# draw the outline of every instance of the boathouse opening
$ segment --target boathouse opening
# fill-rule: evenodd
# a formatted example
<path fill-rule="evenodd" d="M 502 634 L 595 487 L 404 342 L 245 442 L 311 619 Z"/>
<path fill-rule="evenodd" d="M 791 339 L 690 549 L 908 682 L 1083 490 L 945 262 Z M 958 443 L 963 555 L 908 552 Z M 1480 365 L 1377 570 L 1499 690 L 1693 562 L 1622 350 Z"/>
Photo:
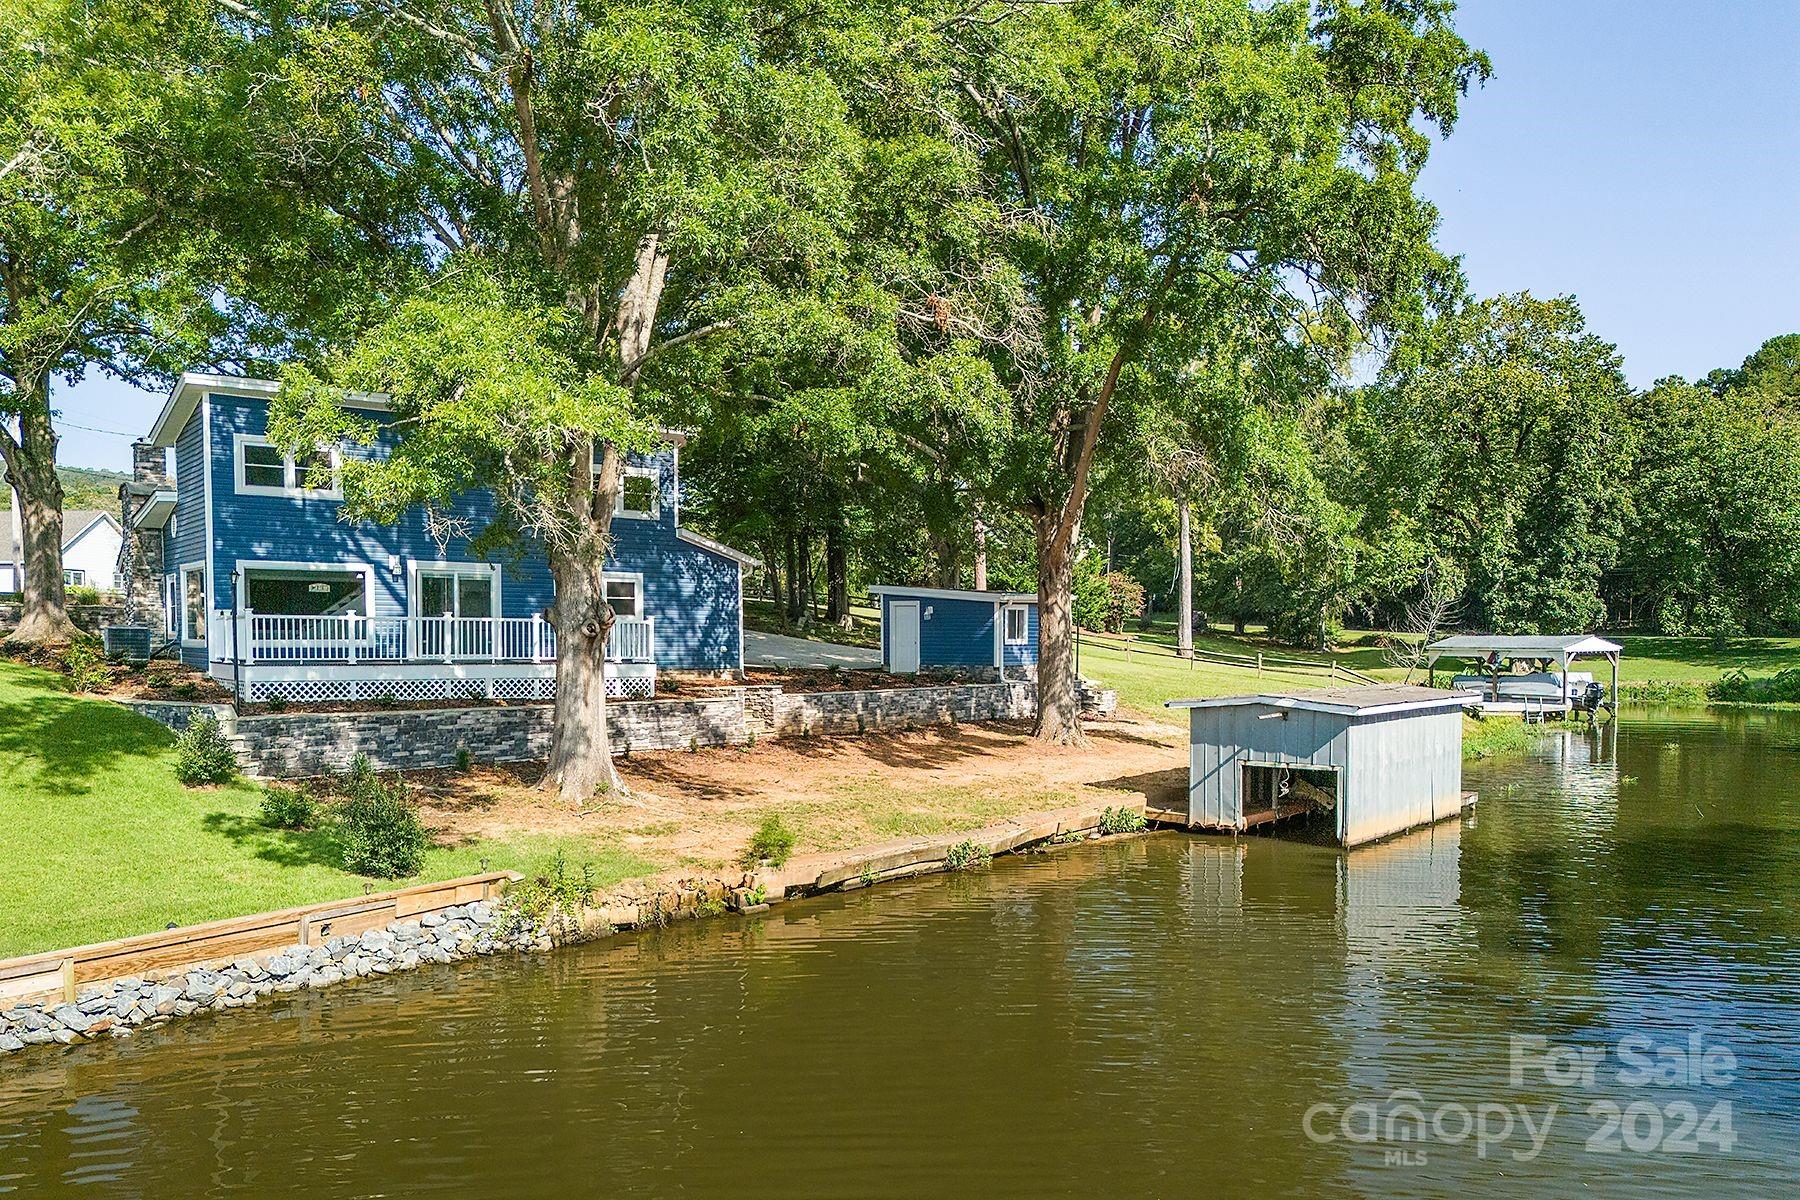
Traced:
<path fill-rule="evenodd" d="M 1242 783 L 1243 813 L 1245 828 L 1252 828 L 1271 821 L 1317 817 L 1336 813 L 1340 774 L 1334 769 L 1300 767 L 1288 764 L 1251 763 L 1244 766 Z"/>

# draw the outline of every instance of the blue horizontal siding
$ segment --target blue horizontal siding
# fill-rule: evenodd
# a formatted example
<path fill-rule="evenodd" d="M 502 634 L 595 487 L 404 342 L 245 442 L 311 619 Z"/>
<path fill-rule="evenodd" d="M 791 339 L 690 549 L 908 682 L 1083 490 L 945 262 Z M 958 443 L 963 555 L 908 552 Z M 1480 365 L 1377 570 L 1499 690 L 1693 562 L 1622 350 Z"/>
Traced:
<path fill-rule="evenodd" d="M 344 520 L 342 501 L 315 497 L 240 495 L 236 490 L 234 435 L 267 435 L 268 406 L 264 400 L 214 393 L 201 411 L 212 411 L 213 600 L 215 609 L 231 609 L 233 602 L 231 575 L 240 560 L 367 564 L 371 577 L 371 609 L 376 616 L 406 614 L 408 569 L 411 562 L 489 562 L 471 549 L 468 535 L 454 534 L 441 546 L 430 537 L 423 512 L 415 508 L 392 527 Z M 657 454 L 632 457 L 635 464 L 656 466 L 664 494 L 656 519 L 617 518 L 605 570 L 644 574 L 644 614 L 656 618 L 657 664 L 669 669 L 724 670 L 740 666 L 739 567 L 734 561 L 678 538 L 675 453 L 672 447 Z M 528 544 L 499 556 L 501 611 L 505 616 L 526 617 L 550 607 L 554 597 L 552 575 L 542 550 Z M 469 534 L 479 534 L 494 518 L 493 495 L 481 489 L 462 496 L 446 514 L 465 522 Z M 179 481 L 178 509 L 195 489 Z M 200 520 L 181 522 L 199 530 Z"/>

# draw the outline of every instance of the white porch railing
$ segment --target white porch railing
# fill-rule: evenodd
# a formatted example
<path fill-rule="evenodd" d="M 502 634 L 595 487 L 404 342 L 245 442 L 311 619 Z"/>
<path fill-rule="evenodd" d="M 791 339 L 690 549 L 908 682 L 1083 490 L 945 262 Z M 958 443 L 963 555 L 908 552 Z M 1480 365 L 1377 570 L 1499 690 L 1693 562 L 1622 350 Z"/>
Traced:
<path fill-rule="evenodd" d="M 245 613 L 240 616 L 238 652 L 250 663 L 292 662 L 547 662 L 556 658 L 555 628 L 540 616 L 508 618 L 426 617 L 372 617 L 355 614 L 316 616 Z M 620 617 L 614 621 L 606 650 L 609 662 L 654 662 L 654 618 Z"/>

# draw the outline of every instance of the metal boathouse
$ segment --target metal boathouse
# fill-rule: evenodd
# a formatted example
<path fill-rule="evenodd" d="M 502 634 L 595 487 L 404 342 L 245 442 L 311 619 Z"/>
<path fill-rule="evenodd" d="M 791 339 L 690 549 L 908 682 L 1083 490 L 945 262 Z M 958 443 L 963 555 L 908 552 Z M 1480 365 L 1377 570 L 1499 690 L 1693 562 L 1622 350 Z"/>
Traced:
<path fill-rule="evenodd" d="M 1242 831 L 1264 823 L 1309 814 L 1333 814 L 1337 842 L 1350 847 L 1458 814 L 1473 799 L 1462 790 L 1462 709 L 1474 698 L 1468 693 L 1413 686 L 1383 685 L 1314 689 L 1168 702 L 1168 707 L 1188 710 L 1190 722 L 1190 771 L 1185 810 L 1163 810 L 1162 821 L 1198 829 Z"/>

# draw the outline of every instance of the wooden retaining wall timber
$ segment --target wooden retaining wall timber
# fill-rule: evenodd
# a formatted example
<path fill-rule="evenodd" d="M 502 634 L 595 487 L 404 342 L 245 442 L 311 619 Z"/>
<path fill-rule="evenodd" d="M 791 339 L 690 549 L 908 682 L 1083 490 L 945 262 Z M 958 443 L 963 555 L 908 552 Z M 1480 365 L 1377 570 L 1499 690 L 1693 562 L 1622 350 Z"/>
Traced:
<path fill-rule="evenodd" d="M 481 900 L 492 900 L 522 876 L 512 871 L 496 871 L 386 892 L 181 927 L 127 938 L 0 961 L 0 1008 L 26 1000 L 60 995 L 65 1000 L 74 1000 L 78 987 L 124 977 L 152 975 L 300 944 L 316 944 L 329 938 L 384 928 L 393 922 Z"/>

